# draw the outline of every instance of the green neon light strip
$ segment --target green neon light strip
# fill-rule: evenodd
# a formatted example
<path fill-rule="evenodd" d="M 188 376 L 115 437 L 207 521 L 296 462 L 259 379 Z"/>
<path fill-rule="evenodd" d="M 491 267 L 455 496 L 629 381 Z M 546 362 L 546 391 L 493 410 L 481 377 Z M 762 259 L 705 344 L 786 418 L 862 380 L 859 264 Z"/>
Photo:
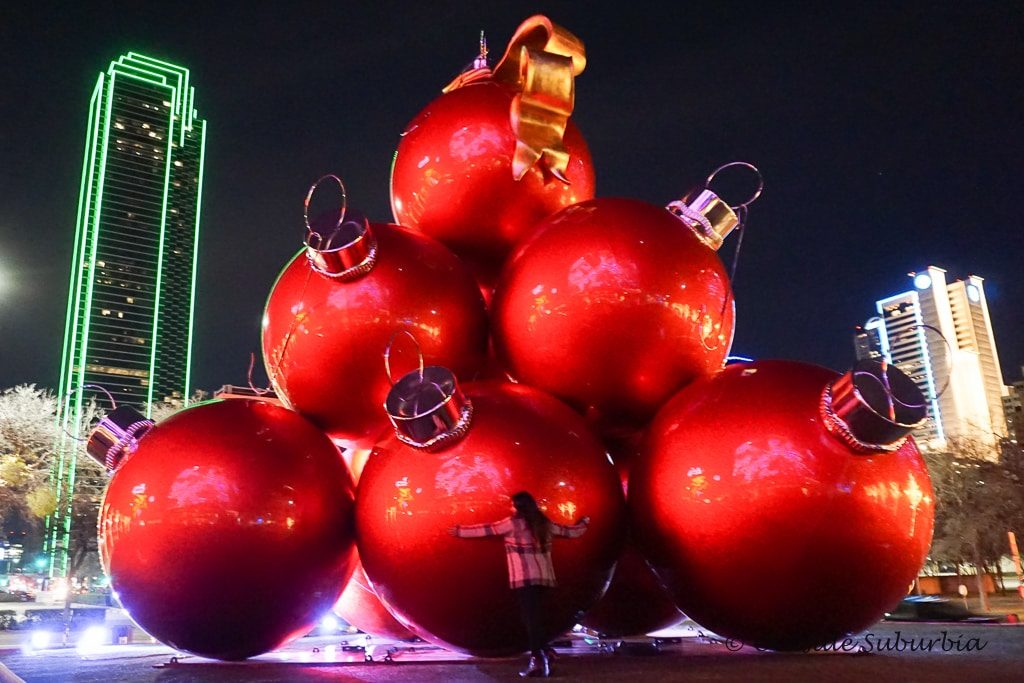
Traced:
<path fill-rule="evenodd" d="M 133 52 L 127 56 L 132 60 L 146 65 L 151 68 L 155 68 L 167 71 L 178 78 L 179 97 L 175 104 L 174 109 L 180 120 L 179 146 L 185 146 L 185 132 L 193 129 L 194 88 L 189 85 L 190 71 L 184 67 Z"/>
<path fill-rule="evenodd" d="M 167 145 L 165 155 L 165 177 L 161 213 L 156 280 L 152 338 L 146 416 L 151 418 L 154 391 L 157 380 L 157 369 L 156 365 L 161 301 L 163 297 L 162 286 L 162 274 L 165 258 L 165 243 L 168 201 L 170 186 L 170 178 L 172 166 L 172 142 L 174 138 L 174 126 L 175 118 L 173 112 L 168 112 L 168 122 Z"/>
<path fill-rule="evenodd" d="M 186 353 L 185 390 L 183 400 L 184 405 L 187 406 L 191 395 L 191 387 L 190 383 L 194 327 L 197 274 L 200 222 L 200 213 L 202 201 L 203 179 L 205 160 L 205 154 L 207 127 L 207 122 L 201 122 L 202 128 L 199 161 L 199 172 L 195 213 L 195 231 L 192 257 L 193 261 L 189 311 L 189 318 Z"/>
<path fill-rule="evenodd" d="M 87 131 L 83 165 L 83 180 L 80 188 L 79 213 L 76 229 L 75 248 L 73 255 L 71 285 L 75 291 L 69 293 L 69 313 L 66 319 L 65 354 L 62 360 L 61 382 L 60 387 L 62 404 L 58 420 L 63 433 L 67 432 L 70 421 L 72 400 L 81 400 L 72 391 L 74 373 L 75 341 L 80 321 L 82 267 L 88 250 L 88 238 L 87 233 L 95 167 L 95 161 L 100 125 L 101 102 L 105 85 L 105 76 L 100 73 L 90 101 L 90 121 Z M 66 495 L 70 497 L 71 491 L 64 493 L 65 463 L 69 440 L 62 434 L 59 440 L 56 474 L 54 478 L 56 509 L 47 519 L 47 543 L 49 554 L 49 573 L 51 577 L 56 569 L 54 564 L 62 498 Z"/>
<path fill-rule="evenodd" d="M 100 243 L 105 185 L 113 119 L 113 100 L 118 80 L 130 79 L 169 91 L 170 106 L 159 245 L 154 297 L 153 328 L 150 352 L 150 377 L 147 400 L 151 405 L 157 377 L 157 345 L 165 247 L 175 131 L 183 147 L 196 115 L 194 108 L 195 89 L 190 86 L 188 69 L 132 52 L 109 65 L 106 76 L 100 73 L 90 104 L 90 125 L 87 131 L 72 266 L 69 282 L 69 305 L 65 322 L 60 381 L 62 409 L 58 420 L 66 432 L 70 426 L 77 436 L 86 402 L 80 390 L 85 383 L 91 332 L 96 266 Z M 68 548 L 72 523 L 72 502 L 75 485 L 78 444 L 75 439 L 63 438 L 58 449 L 54 481 L 57 497 L 57 510 L 46 521 L 46 538 L 51 560 L 50 573 L 59 572 L 66 575 L 69 562 Z M 189 314 L 188 346 L 186 358 L 185 401 L 190 391 L 191 348 L 194 331 L 194 313 L 197 279 L 198 246 L 202 185 L 205 160 L 206 128 L 204 121 L 201 142 Z M 58 549 L 58 536 L 63 542 L 63 548 Z"/>
<path fill-rule="evenodd" d="M 77 437 L 78 427 L 81 423 L 84 398 L 80 389 L 86 383 L 85 378 L 91 323 L 91 314 L 96 263 L 99 244 L 99 230 L 101 222 L 110 134 L 112 123 L 112 103 L 118 77 L 149 82 L 134 75 L 114 72 L 110 74 L 107 88 L 105 114 L 102 124 L 102 155 L 100 160 L 96 207 L 93 218 L 92 237 L 89 253 L 90 264 L 88 278 L 82 342 L 80 353 L 78 386 L 74 394 L 74 433 Z M 65 487 L 66 495 L 62 498 L 58 495 L 58 506 L 62 500 L 66 501 L 64 508 L 63 543 L 64 551 L 60 569 L 61 575 L 66 575 L 69 560 L 67 552 L 70 536 L 73 497 L 77 465 L 77 446 L 71 444 L 71 455 L 67 458 L 68 466 L 67 483 Z M 166 200 L 167 184 L 165 171 L 164 211 L 166 214 Z M 160 248 L 162 254 L 163 244 L 163 225 L 162 223 Z M 158 264 L 157 283 L 157 292 L 160 285 L 160 272 Z M 170 88 L 158 83 L 151 83 L 160 87 Z M 173 136 L 173 126 L 169 132 Z M 153 342 L 155 355 L 155 336 Z"/>
<path fill-rule="evenodd" d="M 67 376 L 69 345 L 68 341 L 73 322 L 71 314 L 75 307 L 73 302 L 76 292 L 75 282 L 81 275 L 79 252 L 82 234 L 83 214 L 87 193 L 86 180 L 91 178 L 90 159 L 90 149 L 95 126 L 91 125 L 87 127 L 83 158 L 83 164 L 76 221 L 76 228 L 68 293 L 68 303 L 63 344 L 59 391 L 65 393 L 64 383 Z M 98 97 L 102 89 L 103 79 L 102 73 L 98 79 L 90 101 L 90 122 L 94 118 L 93 113 L 96 109 Z"/>
<path fill-rule="evenodd" d="M 100 124 L 102 140 L 102 148 L 96 197 L 96 207 L 94 211 L 89 248 L 89 264 L 82 339 L 79 360 L 78 385 L 79 390 L 85 383 L 85 374 L 95 273 L 100 218 L 101 214 L 112 110 L 112 104 L 116 75 L 112 74 L 107 84 L 104 107 L 105 115 Z M 76 459 L 74 451 L 68 457 L 67 477 L 65 489 L 67 493 L 62 497 L 58 494 L 58 512 L 63 518 L 63 529 L 55 529 L 58 533 L 62 532 L 63 550 L 61 555 L 59 573 L 66 576 L 69 558 L 67 551 L 70 538 L 70 521 L 76 471 Z M 81 424 L 83 398 L 80 391 L 76 391 L 73 399 L 74 405 L 74 428 L 77 437 L 77 426 Z"/>
<path fill-rule="evenodd" d="M 140 63 L 151 69 L 157 69 L 169 73 L 178 80 L 176 86 L 178 97 L 173 103 L 174 113 L 178 115 L 181 126 L 179 145 L 184 147 L 184 131 L 192 129 L 192 118 L 191 114 L 192 102 L 191 89 L 189 85 L 189 70 L 184 67 L 136 53 L 131 52 L 126 56 L 129 60 Z"/>
<path fill-rule="evenodd" d="M 160 86 L 168 86 L 165 77 L 154 75 L 150 72 L 131 66 L 118 64 L 110 67 L 109 71 L 111 75 L 116 74 L 133 77 L 137 80 Z"/>

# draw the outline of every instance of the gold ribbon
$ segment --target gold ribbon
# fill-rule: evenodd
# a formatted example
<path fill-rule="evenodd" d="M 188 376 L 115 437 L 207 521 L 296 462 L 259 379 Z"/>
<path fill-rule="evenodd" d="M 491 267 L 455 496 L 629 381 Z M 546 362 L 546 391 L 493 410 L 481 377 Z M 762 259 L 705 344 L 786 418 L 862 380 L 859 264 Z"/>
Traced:
<path fill-rule="evenodd" d="M 584 70 L 586 61 L 584 45 L 575 35 L 541 15 L 536 15 L 523 22 L 514 34 L 504 55 L 492 72 L 486 69 L 476 69 L 461 75 L 445 88 L 447 92 L 492 75 L 494 79 L 510 85 L 518 91 L 510 108 L 510 122 L 517 139 L 512 171 L 516 180 L 521 179 L 533 165 L 542 160 L 554 176 L 567 183 L 566 173 L 570 159 L 563 140 L 566 127 L 574 106 L 574 77 Z"/>

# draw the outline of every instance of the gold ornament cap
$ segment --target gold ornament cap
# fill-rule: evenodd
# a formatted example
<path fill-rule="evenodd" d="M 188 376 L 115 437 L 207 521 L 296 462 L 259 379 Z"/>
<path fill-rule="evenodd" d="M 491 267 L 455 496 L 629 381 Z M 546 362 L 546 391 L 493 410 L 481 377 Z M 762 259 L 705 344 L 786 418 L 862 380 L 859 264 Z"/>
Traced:
<path fill-rule="evenodd" d="M 722 246 L 724 239 L 739 225 L 740 220 L 735 210 L 724 201 L 713 191 L 705 187 L 698 187 L 686 194 L 681 200 L 669 204 L 668 209 L 687 224 L 705 244 L 717 251 Z"/>

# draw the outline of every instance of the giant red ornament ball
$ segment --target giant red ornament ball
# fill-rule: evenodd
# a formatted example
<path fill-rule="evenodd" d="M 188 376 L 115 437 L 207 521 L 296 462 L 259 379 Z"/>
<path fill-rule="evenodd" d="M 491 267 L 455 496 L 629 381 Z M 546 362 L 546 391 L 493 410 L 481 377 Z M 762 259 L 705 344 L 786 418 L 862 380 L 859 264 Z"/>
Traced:
<path fill-rule="evenodd" d="M 299 414 L 265 402 L 235 399 L 200 404 L 169 417 L 146 433 L 112 476 L 98 519 L 101 560 L 117 596 L 133 620 L 153 637 L 176 649 L 216 659 L 237 660 L 264 653 L 308 632 L 333 605 L 354 566 L 353 483 L 337 450 L 328 438 Z"/>
<path fill-rule="evenodd" d="M 357 552 L 357 565 L 334 607 L 334 612 L 346 622 L 363 632 L 378 637 L 399 640 L 409 640 L 415 638 L 414 634 L 397 621 L 381 601 L 367 579 Z M 342 455 L 357 486 L 371 451 L 367 449 L 347 449 Z"/>
<path fill-rule="evenodd" d="M 891 452 L 848 437 L 865 425 L 889 435 L 873 443 L 886 444 L 924 417 L 924 400 L 908 378 L 888 368 L 899 402 L 894 403 L 898 415 L 914 404 L 914 420 L 878 420 L 886 402 L 864 370 L 857 370 L 857 392 L 849 377 L 814 365 L 787 361 L 759 361 L 731 366 L 684 389 L 660 411 L 650 427 L 644 451 L 630 474 L 630 502 L 633 525 L 643 550 L 681 608 L 692 619 L 716 633 L 754 646 L 791 651 L 822 645 L 869 626 L 904 596 L 927 555 L 933 527 L 934 496 L 925 464 L 912 438 Z M 839 422 L 827 417 L 826 404 L 850 412 Z"/>
<path fill-rule="evenodd" d="M 364 633 L 377 637 L 395 640 L 412 640 L 416 636 L 404 626 L 391 614 L 373 589 L 368 580 L 360 562 L 357 566 L 334 607 L 334 612 L 346 622 Z"/>
<path fill-rule="evenodd" d="M 648 420 L 672 394 L 687 383 L 721 368 L 731 346 L 734 329 L 734 302 L 729 280 L 717 255 L 686 222 L 664 208 L 634 200 L 601 198 L 574 205 L 541 222 L 533 236 L 513 255 L 495 291 L 493 306 L 493 334 L 497 353 L 515 380 L 549 391 L 581 411 L 605 433 L 613 434 L 631 430 Z"/>
<path fill-rule="evenodd" d="M 510 123 L 510 110 L 516 91 L 507 85 L 487 78 L 452 90 L 431 102 L 407 126 L 395 155 L 391 179 L 391 201 L 396 222 L 415 229 L 441 241 L 468 262 L 484 286 L 492 286 L 506 256 L 537 222 L 564 207 L 594 197 L 594 172 L 588 147 L 573 121 L 568 121 L 563 141 L 570 158 L 565 174 L 568 184 L 551 174 L 542 162 L 532 166 L 520 180 L 514 177 L 513 162 L 517 139 Z"/>
<path fill-rule="evenodd" d="M 282 271 L 269 295 L 263 320 L 262 346 L 265 366 L 275 391 L 287 404 L 322 428 L 338 443 L 346 447 L 370 447 L 387 427 L 387 417 L 381 407 L 390 385 L 381 356 L 397 331 L 413 331 L 425 356 L 432 362 L 442 363 L 471 378 L 485 360 L 488 330 L 483 300 L 474 279 L 458 258 L 437 241 L 397 225 L 370 223 L 350 212 L 341 228 L 348 242 L 331 250 L 303 250 Z M 336 256 L 340 251 L 342 264 L 328 263 L 325 268 L 345 268 L 339 273 L 316 270 L 309 257 Z M 376 244 L 372 258 L 365 246 L 368 240 Z M 353 250 L 364 259 L 359 262 L 345 251 Z M 403 372 L 415 362 L 408 360 Z"/>
<path fill-rule="evenodd" d="M 575 539 L 553 538 L 553 563 L 559 585 L 545 605 L 545 638 L 552 638 L 569 629 L 605 589 L 620 549 L 624 520 L 624 500 L 618 479 L 600 444 L 577 414 L 551 396 L 527 386 L 486 382 L 465 385 L 465 394 L 472 406 L 472 419 L 464 435 L 428 451 L 413 447 L 392 436 L 377 445 L 363 471 L 357 501 L 357 535 L 362 562 L 373 587 L 400 620 L 421 638 L 448 648 L 480 656 L 503 656 L 526 650 L 526 631 L 517 616 L 519 608 L 510 587 L 502 538 L 456 539 L 448 533 L 453 525 L 496 522 L 512 514 L 510 496 L 519 490 L 529 490 L 552 521 L 571 525 L 584 515 L 592 518 L 585 534 Z"/>
<path fill-rule="evenodd" d="M 605 594 L 581 619 L 580 624 L 605 637 L 612 638 L 644 634 L 668 628 L 679 623 L 684 617 L 654 572 L 643 557 L 631 537 L 627 537 L 623 552 L 616 565 L 611 582 Z M 637 455 L 642 434 L 638 434 L 624 443 L 608 444 L 628 502 L 629 498 L 629 470 Z"/>

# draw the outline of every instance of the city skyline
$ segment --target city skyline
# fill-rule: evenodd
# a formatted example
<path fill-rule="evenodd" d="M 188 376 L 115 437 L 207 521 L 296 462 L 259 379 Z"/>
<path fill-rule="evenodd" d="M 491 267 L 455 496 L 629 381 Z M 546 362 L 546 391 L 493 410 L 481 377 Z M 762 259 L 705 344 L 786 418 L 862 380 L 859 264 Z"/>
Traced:
<path fill-rule="evenodd" d="M 310 183 L 326 171 L 344 176 L 351 204 L 378 221 L 390 220 L 388 185 L 391 156 L 404 127 L 475 54 L 481 28 L 496 54 L 526 15 L 539 10 L 577 34 L 587 46 L 588 66 L 577 80 L 575 120 L 592 148 L 600 196 L 631 196 L 661 205 L 679 196 L 723 162 L 738 158 L 757 163 L 766 177 L 765 195 L 752 207 L 736 280 L 737 326 L 733 355 L 800 359 L 842 370 L 850 366 L 849 324 L 863 318 L 863 303 L 898 288 L 903 272 L 934 262 L 955 273 L 982 272 L 1007 382 L 1024 362 L 1024 281 L 1017 275 L 1020 243 L 1016 203 L 1024 142 L 1012 112 L 1021 110 L 1015 79 L 1022 65 L 1009 5 L 978 8 L 791 8 L 752 12 L 743 3 L 723 3 L 700 11 L 586 8 L 567 5 L 435 9 L 400 6 L 254 13 L 240 32 L 233 15 L 214 7 L 137 10 L 120 14 L 72 7 L 58 16 L 19 7 L 0 29 L 9 56 L 8 91 L 21 93 L 25 101 L 9 108 L 5 197 L 0 210 L 0 331 L 6 342 L 0 357 L 0 386 L 32 382 L 56 389 L 59 383 L 60 330 L 81 160 L 81 112 L 96 71 L 114 55 L 133 50 L 186 63 L 203 88 L 203 111 L 216 120 L 218 134 L 208 149 L 193 378 L 196 387 L 245 384 L 250 352 L 259 350 L 259 324 L 266 295 L 280 269 L 302 244 L 301 200 Z M 28 38 L 62 45 L 62 55 L 37 54 Z M 340 25 L 361 39 L 331 44 L 328 29 Z M 727 44 L 711 38 L 725 25 L 734 39 Z M 673 25 L 693 28 L 683 48 Z M 956 47 L 970 35 L 985 36 L 966 50 Z M 733 236 L 722 251 L 727 263 L 739 237 Z"/>
<path fill-rule="evenodd" d="M 1009 390 L 1002 378 L 998 351 L 985 296 L 984 279 L 975 274 L 949 282 L 944 269 L 931 264 L 924 270 L 908 273 L 912 285 L 907 290 L 877 300 L 875 306 L 877 315 L 867 320 L 853 336 L 858 359 L 883 358 L 903 371 L 918 385 L 928 405 L 928 418 L 914 433 L 919 443 L 926 448 L 942 448 L 950 438 L 976 439 L 990 444 L 1007 435 L 1007 423 L 1002 404 Z"/>
<path fill-rule="evenodd" d="M 98 75 L 89 105 L 78 212 L 70 274 L 59 390 L 59 422 L 63 433 L 51 474 L 57 510 L 47 521 L 47 545 L 51 558 L 51 574 L 65 574 L 74 494 L 85 482 L 76 481 L 76 458 L 84 409 L 90 399 L 107 408 L 128 404 L 149 412 L 154 401 L 166 400 L 186 406 L 190 395 L 190 372 L 196 269 L 206 125 L 197 115 L 194 91 L 186 68 L 129 51 Z"/>

